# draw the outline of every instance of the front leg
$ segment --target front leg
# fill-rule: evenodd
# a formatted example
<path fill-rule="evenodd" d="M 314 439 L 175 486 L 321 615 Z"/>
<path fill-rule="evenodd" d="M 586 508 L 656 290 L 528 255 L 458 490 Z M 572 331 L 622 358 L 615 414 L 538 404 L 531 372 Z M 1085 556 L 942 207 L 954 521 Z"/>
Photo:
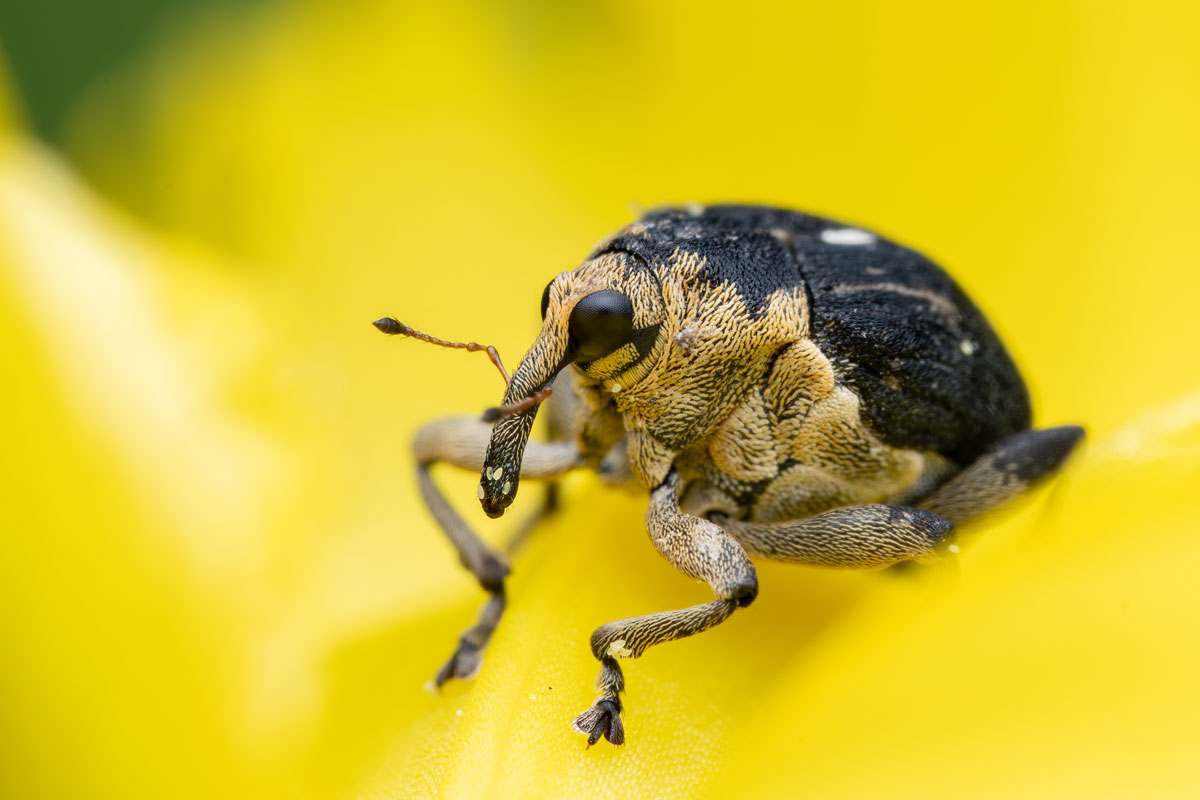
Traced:
<path fill-rule="evenodd" d="M 418 463 L 418 483 L 423 500 L 455 549 L 460 561 L 490 595 L 475 624 L 462 634 L 454 652 L 437 673 L 433 684 L 440 686 L 451 678 L 468 679 L 476 675 L 482 662 L 482 654 L 497 626 L 506 605 L 505 578 L 509 572 L 509 563 L 505 555 L 482 540 L 451 506 L 433 481 L 429 468 L 436 462 L 446 462 L 475 472 L 481 468 L 492 428 L 471 416 L 436 421 L 426 425 L 417 434 L 413 446 Z M 531 442 L 526 451 L 521 471 L 521 477 L 551 481 L 584 463 L 582 457 L 572 442 Z M 510 549 L 517 544 L 535 520 L 521 528 Z M 555 495 L 551 490 L 545 510 L 552 510 Z"/>
<path fill-rule="evenodd" d="M 758 588 L 755 570 L 742 547 L 714 523 L 682 512 L 679 506 L 680 480 L 673 469 L 663 483 L 651 493 L 646 522 L 651 539 L 659 553 L 684 574 L 707 581 L 717 599 L 711 602 L 683 609 L 663 612 L 611 622 L 598 628 L 591 637 L 591 648 L 602 667 L 595 686 L 599 695 L 593 705 L 574 720 L 573 727 L 588 738 L 589 747 L 603 737 L 615 745 L 624 743 L 620 695 L 624 688 L 624 677 L 617 659 L 638 657 L 653 645 L 693 635 L 723 622 L 738 608 L 749 605 L 756 597 Z"/>

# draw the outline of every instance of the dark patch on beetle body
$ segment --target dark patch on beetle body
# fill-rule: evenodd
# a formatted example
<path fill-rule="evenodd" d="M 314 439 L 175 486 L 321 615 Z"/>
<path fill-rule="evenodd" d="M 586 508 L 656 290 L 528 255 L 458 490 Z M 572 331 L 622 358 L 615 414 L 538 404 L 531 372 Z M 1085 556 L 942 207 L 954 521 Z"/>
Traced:
<path fill-rule="evenodd" d="M 624 251 L 661 270 L 678 251 L 694 253 L 705 261 L 699 277 L 711 285 L 731 284 L 749 311 L 760 315 L 772 293 L 802 285 L 809 299 L 810 335 L 834 366 L 838 381 L 858 394 L 863 421 L 884 442 L 893 447 L 938 452 L 961 464 L 969 463 L 999 439 L 1030 426 L 1029 396 L 1019 373 L 983 315 L 944 271 L 923 255 L 863 229 L 812 215 L 767 207 L 713 206 L 696 210 L 666 209 L 653 212 L 604 244 L 597 253 Z M 848 230 L 861 232 L 866 243 L 839 243 L 822 240 L 822 232 Z M 682 431 L 678 442 L 666 442 L 672 446 L 683 444 L 688 436 Z"/>
<path fill-rule="evenodd" d="M 769 297 L 774 291 L 796 287 L 797 277 L 787 246 L 765 231 L 745 226 L 740 215 L 712 214 L 723 207 L 712 207 L 696 218 L 680 210 L 654 212 L 605 244 L 595 255 L 612 252 L 625 252 L 651 265 L 658 266 L 667 264 L 678 250 L 696 255 L 706 263 L 697 278 L 712 286 L 728 283 L 736 287 L 749 312 L 754 315 L 762 314 Z"/>
<path fill-rule="evenodd" d="M 962 464 L 971 462 L 999 439 L 1030 426 L 1030 400 L 1020 375 L 986 319 L 946 273 L 924 256 L 879 237 L 869 246 L 827 244 L 814 236 L 793 241 L 792 248 L 813 300 L 811 332 L 815 341 L 834 364 L 840 379 L 856 391 L 862 401 L 864 421 L 891 445 L 939 452 Z"/>

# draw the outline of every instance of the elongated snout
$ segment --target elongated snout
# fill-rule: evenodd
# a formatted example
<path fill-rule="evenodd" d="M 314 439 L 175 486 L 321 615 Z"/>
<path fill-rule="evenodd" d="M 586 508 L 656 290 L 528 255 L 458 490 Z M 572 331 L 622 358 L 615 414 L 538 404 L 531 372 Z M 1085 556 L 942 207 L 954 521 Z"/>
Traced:
<path fill-rule="evenodd" d="M 522 459 L 539 406 L 534 405 L 524 411 L 502 418 L 495 424 L 484 461 L 478 493 L 484 512 L 491 518 L 500 517 L 515 498 L 519 482 Z M 552 384 L 559 372 L 571 362 L 566 326 L 547 324 L 513 374 L 503 399 L 504 406 L 517 403 Z"/>

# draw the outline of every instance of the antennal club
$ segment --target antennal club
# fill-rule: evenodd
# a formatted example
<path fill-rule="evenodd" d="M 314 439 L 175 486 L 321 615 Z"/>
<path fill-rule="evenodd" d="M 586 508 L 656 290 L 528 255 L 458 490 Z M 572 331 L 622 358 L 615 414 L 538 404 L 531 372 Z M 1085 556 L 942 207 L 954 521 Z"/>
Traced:
<path fill-rule="evenodd" d="M 495 347 L 482 345 L 474 342 L 456 342 L 444 340 L 430 335 L 410 327 L 392 317 L 384 317 L 372 323 L 380 332 L 389 335 L 399 335 L 408 337 L 432 344 L 453 349 L 461 349 L 471 352 L 485 352 L 502 376 L 507 386 L 510 377 L 505 368 Z"/>

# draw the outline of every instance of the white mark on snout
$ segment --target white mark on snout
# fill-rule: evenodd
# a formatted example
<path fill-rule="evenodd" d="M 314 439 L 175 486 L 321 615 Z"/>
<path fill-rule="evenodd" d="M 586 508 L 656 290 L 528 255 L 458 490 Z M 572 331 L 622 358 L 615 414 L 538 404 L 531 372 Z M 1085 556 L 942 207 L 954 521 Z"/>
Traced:
<path fill-rule="evenodd" d="M 837 229 L 828 229 L 821 232 L 819 237 L 826 243 L 836 245 L 851 245 L 856 246 L 869 245 L 875 242 L 876 238 L 873 234 L 859 229 L 849 228 L 841 228 Z"/>

